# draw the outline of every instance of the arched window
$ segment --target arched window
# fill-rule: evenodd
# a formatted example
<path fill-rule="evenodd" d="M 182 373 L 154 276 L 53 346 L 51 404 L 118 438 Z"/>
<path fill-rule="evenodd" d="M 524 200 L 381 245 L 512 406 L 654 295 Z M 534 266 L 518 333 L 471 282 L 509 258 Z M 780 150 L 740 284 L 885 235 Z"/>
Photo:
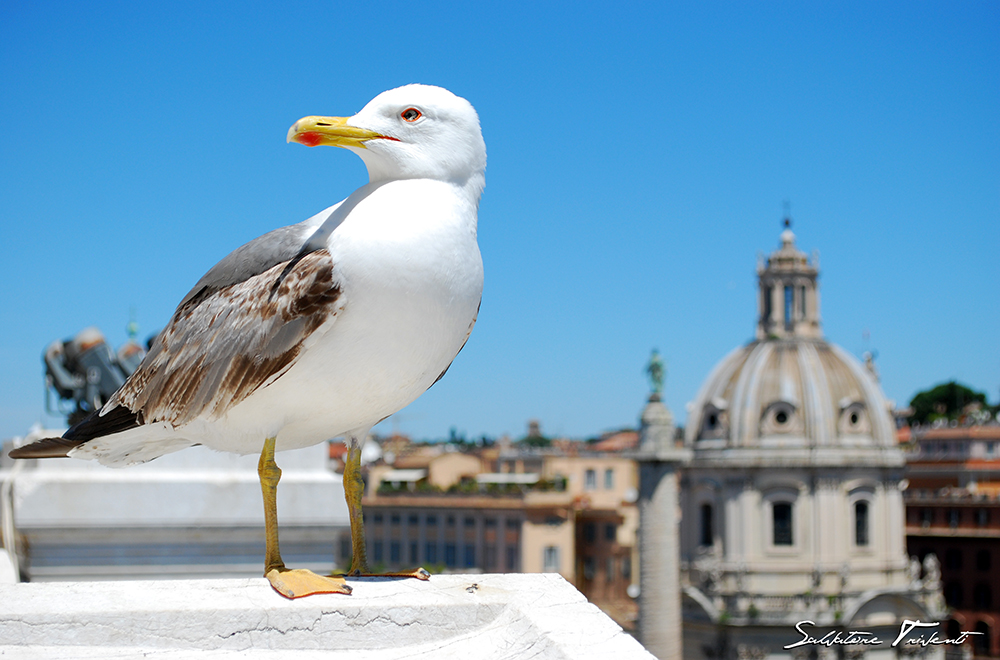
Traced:
<path fill-rule="evenodd" d="M 869 506 L 868 501 L 856 501 L 854 506 L 855 520 L 855 544 L 860 547 L 864 547 L 869 545 Z"/>
<path fill-rule="evenodd" d="M 773 545 L 778 546 L 789 546 L 793 545 L 792 504 L 787 502 L 776 502 L 772 505 L 773 541 Z"/>
<path fill-rule="evenodd" d="M 701 505 L 700 510 L 700 540 L 699 544 L 702 546 L 713 546 L 713 514 L 712 505 L 706 503 Z"/>
<path fill-rule="evenodd" d="M 972 636 L 976 656 L 985 656 L 989 654 L 990 636 L 990 626 L 984 621 L 980 620 L 975 627 L 975 632 L 980 633 L 976 635 Z"/>

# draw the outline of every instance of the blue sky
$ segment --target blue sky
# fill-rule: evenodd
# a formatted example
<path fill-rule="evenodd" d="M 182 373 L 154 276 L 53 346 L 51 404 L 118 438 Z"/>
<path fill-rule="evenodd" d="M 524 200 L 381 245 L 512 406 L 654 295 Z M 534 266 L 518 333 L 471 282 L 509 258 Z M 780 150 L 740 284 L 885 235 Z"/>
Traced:
<path fill-rule="evenodd" d="M 783 201 L 789 201 L 800 248 L 820 251 L 822 308 L 826 337 L 856 355 L 875 349 L 886 395 L 904 405 L 917 390 L 955 378 L 997 399 L 1000 388 L 1000 6 L 995 2 L 639 3 L 615 10 L 610 3 L 363 3 L 64 3 L 11 1 L 0 5 L 0 198 L 3 298 L 0 314 L 0 438 L 24 433 L 32 422 L 58 423 L 44 413 L 40 353 L 49 342 L 96 324 L 119 346 L 133 307 L 143 338 L 162 327 L 189 286 L 227 252 L 272 228 L 300 221 L 346 196 L 367 179 L 361 160 L 346 151 L 285 144 L 286 128 L 304 114 L 350 115 L 384 89 L 412 82 L 442 85 L 469 99 L 479 111 L 490 158 L 478 232 L 487 275 L 481 316 L 468 344 L 443 381 L 380 428 L 422 436 L 523 434 L 528 418 L 540 419 L 546 434 L 586 437 L 635 423 L 648 387 L 642 369 L 654 346 L 668 361 L 667 402 L 679 418 L 713 365 L 755 331 L 755 255 L 777 248 Z"/>

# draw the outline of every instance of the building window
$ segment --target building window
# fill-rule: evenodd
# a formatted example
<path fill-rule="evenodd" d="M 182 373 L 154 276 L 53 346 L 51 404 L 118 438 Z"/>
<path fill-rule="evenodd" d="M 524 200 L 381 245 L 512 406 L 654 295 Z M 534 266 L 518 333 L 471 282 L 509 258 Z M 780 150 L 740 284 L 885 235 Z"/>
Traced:
<path fill-rule="evenodd" d="M 859 501 L 854 504 L 855 514 L 855 544 L 858 546 L 869 546 L 869 506 L 867 501 Z"/>
<path fill-rule="evenodd" d="M 455 516 L 453 515 L 448 515 L 446 519 L 446 523 L 448 527 L 454 527 L 455 525 Z"/>
<path fill-rule="evenodd" d="M 413 526 L 417 526 L 419 523 L 419 519 L 417 515 L 415 514 L 410 514 L 408 517 L 408 521 L 409 525 Z"/>
<path fill-rule="evenodd" d="M 419 562 L 418 549 L 418 542 L 414 541 L 410 543 L 409 550 L 409 562 L 414 565 L 417 565 Z"/>
<path fill-rule="evenodd" d="M 505 528 L 512 531 L 516 531 L 520 530 L 521 525 L 521 521 L 516 518 L 507 518 L 505 521 Z"/>
<path fill-rule="evenodd" d="M 959 524 L 960 520 L 960 513 L 958 509 L 953 508 L 948 510 L 948 523 L 951 528 L 957 528 Z"/>
<path fill-rule="evenodd" d="M 487 570 L 495 570 L 497 567 L 497 547 L 494 545 L 486 545 L 484 548 L 484 568 Z"/>
<path fill-rule="evenodd" d="M 944 595 L 947 605 L 954 608 L 962 608 L 962 590 L 961 585 L 957 582 L 948 582 L 944 588 Z"/>
<path fill-rule="evenodd" d="M 606 559 L 605 576 L 605 580 L 607 583 L 611 583 L 615 580 L 616 574 L 616 562 L 614 557 L 609 557 Z"/>
<path fill-rule="evenodd" d="M 464 549 L 464 564 L 466 568 L 471 568 L 475 567 L 475 547 L 470 545 L 466 545 Z"/>
<path fill-rule="evenodd" d="M 979 610 L 988 610 L 992 608 L 992 595 L 990 587 L 988 584 L 980 582 L 974 589 L 973 596 L 974 609 Z"/>
<path fill-rule="evenodd" d="M 604 487 L 606 490 L 610 490 L 614 488 L 614 469 L 609 468 L 604 471 Z"/>
<path fill-rule="evenodd" d="M 591 581 L 595 578 L 595 561 L 593 557 L 585 557 L 583 561 L 583 575 L 584 579 Z"/>
<path fill-rule="evenodd" d="M 588 522 L 583 524 L 583 538 L 586 543 L 593 543 L 596 539 L 596 525 L 592 522 Z"/>
<path fill-rule="evenodd" d="M 785 327 L 787 330 L 791 330 L 793 326 L 793 301 L 794 295 L 792 286 L 784 286 L 784 315 Z"/>
<path fill-rule="evenodd" d="M 585 473 L 585 490 L 596 490 L 597 484 L 596 471 L 593 469 L 587 469 Z"/>
<path fill-rule="evenodd" d="M 373 560 L 376 562 L 381 562 L 383 559 L 383 541 L 375 541 L 373 544 Z"/>
<path fill-rule="evenodd" d="M 429 526 L 436 526 L 438 521 L 436 515 L 427 515 L 426 518 L 426 524 Z"/>
<path fill-rule="evenodd" d="M 445 543 L 445 564 L 449 567 L 457 567 L 457 549 L 455 543 Z"/>
<path fill-rule="evenodd" d="M 506 570 L 510 572 L 515 572 L 517 569 L 518 552 L 516 547 L 512 546 L 508 546 L 506 549 Z"/>
<path fill-rule="evenodd" d="M 925 507 L 920 510 L 921 522 L 921 528 L 929 528 L 933 521 L 933 510 Z"/>
<path fill-rule="evenodd" d="M 397 512 L 397 514 L 392 514 L 390 518 L 390 523 L 393 525 L 399 525 L 400 523 L 400 516 Z"/>
<path fill-rule="evenodd" d="M 425 545 L 425 561 L 430 564 L 437 563 L 437 544 L 433 542 L 427 542 Z"/>
<path fill-rule="evenodd" d="M 465 517 L 464 520 L 464 526 L 467 528 L 475 527 L 475 518 L 471 517 Z"/>
<path fill-rule="evenodd" d="M 978 526 L 983 527 L 987 526 L 989 523 L 989 510 L 985 508 L 979 508 L 976 512 L 976 521 Z"/>
<path fill-rule="evenodd" d="M 622 558 L 621 567 L 621 571 L 623 579 L 627 581 L 631 579 L 631 557 L 626 556 Z"/>
<path fill-rule="evenodd" d="M 611 523 L 606 523 L 604 529 L 605 535 L 605 540 L 610 542 L 614 542 L 617 537 L 617 528 L 615 524 Z"/>
<path fill-rule="evenodd" d="M 390 562 L 394 565 L 398 565 L 401 560 L 401 545 L 399 541 L 390 541 Z"/>
<path fill-rule="evenodd" d="M 544 548 L 543 555 L 543 572 L 560 572 L 560 550 L 558 546 L 548 546 Z"/>
<path fill-rule="evenodd" d="M 789 546 L 793 545 L 792 509 L 792 504 L 787 502 L 777 502 L 772 505 L 773 539 L 773 545 L 778 546 Z"/>
<path fill-rule="evenodd" d="M 484 526 L 487 528 L 495 528 L 497 523 L 496 518 L 489 517 L 484 519 Z"/>
<path fill-rule="evenodd" d="M 353 556 L 351 538 L 349 534 L 346 534 L 340 538 L 340 555 L 343 560 L 350 560 Z"/>
<path fill-rule="evenodd" d="M 982 549 L 977 552 L 976 559 L 976 566 L 978 571 L 989 571 L 991 567 L 991 552 L 987 549 Z"/>
<path fill-rule="evenodd" d="M 960 549 L 956 548 L 948 548 L 945 553 L 945 568 L 957 570 L 962 568 L 963 561 L 962 560 L 962 553 Z"/>
<path fill-rule="evenodd" d="M 373 523 L 376 524 L 382 524 L 383 522 L 383 514 L 379 513 L 377 513 L 373 515 Z"/>
<path fill-rule="evenodd" d="M 700 511 L 700 546 L 712 546 L 714 541 L 713 534 L 713 509 L 712 504 L 701 504 Z"/>
<path fill-rule="evenodd" d="M 806 317 L 806 287 L 801 285 L 800 290 L 800 318 L 804 320 Z"/>

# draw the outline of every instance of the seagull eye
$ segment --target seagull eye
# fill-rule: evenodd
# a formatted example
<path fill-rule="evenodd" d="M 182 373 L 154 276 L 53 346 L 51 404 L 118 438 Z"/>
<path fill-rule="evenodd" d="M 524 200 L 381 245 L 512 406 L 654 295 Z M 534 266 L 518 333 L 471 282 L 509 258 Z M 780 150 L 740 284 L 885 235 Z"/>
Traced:
<path fill-rule="evenodd" d="M 415 108 L 410 107 L 403 111 L 400 115 L 403 120 L 411 123 L 416 121 L 423 115 L 420 111 Z"/>

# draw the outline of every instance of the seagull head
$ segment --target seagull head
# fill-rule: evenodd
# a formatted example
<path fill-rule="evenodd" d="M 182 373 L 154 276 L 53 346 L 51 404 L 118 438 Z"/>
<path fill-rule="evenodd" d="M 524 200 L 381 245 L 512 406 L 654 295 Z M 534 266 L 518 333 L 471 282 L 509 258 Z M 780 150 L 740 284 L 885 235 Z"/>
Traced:
<path fill-rule="evenodd" d="M 453 182 L 463 186 L 473 186 L 481 192 L 485 176 L 486 152 L 477 113 L 469 102 L 440 87 L 413 84 L 382 92 L 352 117 L 333 117 L 311 116 L 300 119 L 289 130 L 286 140 L 310 146 L 328 145 L 346 148 L 358 154 L 365 163 L 372 182 L 424 178 Z"/>

